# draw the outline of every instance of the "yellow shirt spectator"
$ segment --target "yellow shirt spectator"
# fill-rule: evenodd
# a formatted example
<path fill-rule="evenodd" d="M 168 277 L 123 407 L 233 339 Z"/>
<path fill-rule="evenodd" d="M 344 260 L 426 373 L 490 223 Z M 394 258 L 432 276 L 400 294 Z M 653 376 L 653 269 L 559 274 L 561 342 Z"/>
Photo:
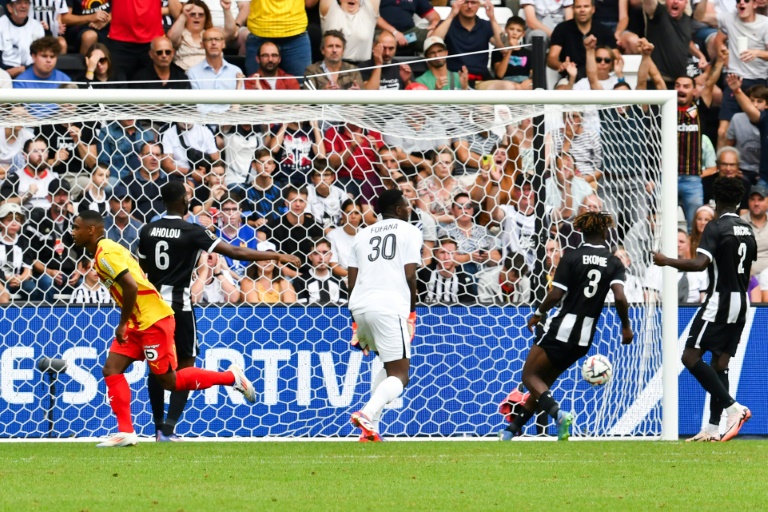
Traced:
<path fill-rule="evenodd" d="M 247 21 L 247 27 L 252 34 L 262 38 L 283 38 L 298 35 L 306 31 L 308 20 L 306 13 L 304 0 L 261 0 L 250 2 L 250 11 Z"/>

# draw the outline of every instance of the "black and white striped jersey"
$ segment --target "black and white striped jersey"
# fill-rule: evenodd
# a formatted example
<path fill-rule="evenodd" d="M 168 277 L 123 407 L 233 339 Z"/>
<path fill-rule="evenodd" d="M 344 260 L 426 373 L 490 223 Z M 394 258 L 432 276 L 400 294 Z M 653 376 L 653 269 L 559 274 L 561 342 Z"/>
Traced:
<path fill-rule="evenodd" d="M 556 270 L 552 285 L 565 291 L 560 308 L 545 324 L 544 329 L 546 336 L 551 337 L 563 342 L 586 346 L 590 344 L 611 285 L 618 283 L 623 285 L 625 280 L 625 268 L 619 259 L 611 253 L 606 246 L 584 243 L 577 248 L 566 250 Z"/>
<path fill-rule="evenodd" d="M 193 273 L 195 272 L 201 251 L 211 252 L 221 240 L 213 233 L 199 225 L 190 223 L 177 216 L 167 216 L 143 226 L 139 235 L 138 254 L 140 264 L 150 281 L 157 289 L 165 300 L 176 310 L 192 311 L 190 289 Z"/>
<path fill-rule="evenodd" d="M 736 323 L 744 321 L 748 305 L 748 288 L 752 263 L 757 259 L 757 243 L 751 226 L 734 213 L 724 213 L 719 218 L 708 223 L 703 233 L 697 252 L 706 255 L 710 261 L 708 268 L 709 285 L 706 291 L 706 299 L 703 305 L 702 320 L 719 323 Z"/>

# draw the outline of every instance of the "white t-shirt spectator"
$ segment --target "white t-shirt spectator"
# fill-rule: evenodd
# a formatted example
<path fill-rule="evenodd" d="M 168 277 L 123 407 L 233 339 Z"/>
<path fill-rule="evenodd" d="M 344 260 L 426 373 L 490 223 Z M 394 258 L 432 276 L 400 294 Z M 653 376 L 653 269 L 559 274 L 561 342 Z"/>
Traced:
<path fill-rule="evenodd" d="M 718 18 L 719 28 L 728 38 L 728 46 L 731 56 L 728 62 L 728 72 L 737 74 L 745 79 L 765 79 L 768 74 L 768 62 L 760 58 L 756 58 L 750 62 L 744 62 L 738 57 L 737 42 L 740 37 L 747 37 L 747 49 L 765 51 L 768 47 L 768 17 L 757 14 L 754 23 L 743 23 L 735 13 L 724 15 Z"/>
<path fill-rule="evenodd" d="M 523 255 L 528 268 L 532 271 L 536 260 L 536 238 L 535 223 L 536 217 L 535 212 L 530 215 L 525 215 L 521 213 L 512 205 L 500 205 L 499 207 L 505 212 L 505 216 L 502 222 L 502 244 L 507 253 L 518 253 Z"/>
<path fill-rule="evenodd" d="M 329 10 L 325 17 L 321 15 L 321 28 L 323 33 L 329 30 L 339 30 L 344 34 L 346 42 L 343 59 L 358 62 L 371 59 L 374 33 L 376 26 L 378 14 L 371 4 L 371 2 L 361 1 L 359 9 L 355 14 L 349 14 L 334 0 L 330 5 Z"/>
<path fill-rule="evenodd" d="M 179 129 L 178 125 L 174 124 L 163 133 L 161 141 L 164 153 L 171 155 L 177 166 L 190 169 L 191 165 L 187 158 L 187 149 L 196 149 L 206 154 L 211 154 L 218 151 L 213 133 L 207 127 L 197 124 L 193 124 L 188 130 L 181 133 L 181 139 L 180 141 Z"/>
<path fill-rule="evenodd" d="M 326 237 L 331 244 L 331 252 L 332 252 L 330 260 L 333 263 L 337 263 L 345 269 L 348 269 L 350 256 L 355 238 L 354 235 L 349 235 L 342 227 L 338 227 L 329 232 Z"/>
<path fill-rule="evenodd" d="M 10 20 L 8 15 L 0 17 L 0 52 L 2 52 L 2 60 L 1 64 L 5 67 L 31 66 L 32 60 L 30 49 L 30 45 L 34 41 L 45 36 L 45 30 L 40 22 L 31 17 L 28 17 L 25 24 L 21 26 L 17 25 Z"/>
<path fill-rule="evenodd" d="M 344 190 L 334 185 L 330 186 L 329 196 L 325 197 L 318 195 L 314 184 L 307 184 L 307 200 L 311 214 L 315 217 L 316 221 L 324 227 L 329 227 L 338 225 L 341 215 L 341 206 L 349 197 Z"/>
<path fill-rule="evenodd" d="M 14 165 L 20 168 L 24 166 L 23 154 L 22 154 L 24 143 L 28 140 L 34 138 L 34 133 L 27 128 L 23 128 L 16 133 L 13 141 L 9 142 L 7 137 L 5 128 L 0 128 L 0 165 L 6 166 L 10 166 Z"/>
<path fill-rule="evenodd" d="M 535 9 L 537 18 L 541 21 L 547 17 L 551 17 L 553 22 L 556 24 L 562 23 L 565 19 L 565 8 L 573 5 L 573 0 L 521 0 L 520 4 L 521 8 L 527 5 L 532 5 Z M 554 24 L 553 26 L 549 28 L 554 28 Z"/>

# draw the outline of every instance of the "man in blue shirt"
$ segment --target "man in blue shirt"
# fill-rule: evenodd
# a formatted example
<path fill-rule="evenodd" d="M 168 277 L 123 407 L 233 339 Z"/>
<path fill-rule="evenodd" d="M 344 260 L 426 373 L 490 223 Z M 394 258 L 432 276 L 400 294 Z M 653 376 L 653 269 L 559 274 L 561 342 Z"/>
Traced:
<path fill-rule="evenodd" d="M 205 60 L 192 67 L 186 72 L 193 89 L 235 90 L 242 88 L 242 79 L 244 75 L 239 67 L 233 65 L 223 60 L 223 51 L 226 43 L 221 28 L 211 28 L 203 32 L 203 44 L 206 55 Z M 200 104 L 197 109 L 202 113 L 214 112 L 218 113 L 225 112 L 231 107 L 227 104 L 216 105 L 210 104 Z"/>
<path fill-rule="evenodd" d="M 126 187 L 122 185 L 119 185 L 113 189 L 109 202 L 110 214 L 105 217 L 105 223 L 104 227 L 107 238 L 124 246 L 133 254 L 137 255 L 138 238 L 142 223 L 131 216 L 133 209 L 133 200 L 130 196 Z"/>
<path fill-rule="evenodd" d="M 157 139 L 154 131 L 143 128 L 137 124 L 135 120 L 120 120 L 111 122 L 101 129 L 98 135 L 98 160 L 100 164 L 107 166 L 110 170 L 110 181 L 113 185 L 119 181 L 124 181 L 140 167 L 141 163 L 139 156 L 140 150 L 145 142 L 153 142 Z"/>
<path fill-rule="evenodd" d="M 458 57 L 448 59 L 448 70 L 458 72 L 465 65 L 469 73 L 470 86 L 477 80 L 486 80 L 490 78 L 490 73 L 488 69 L 488 55 L 487 51 L 489 42 L 498 48 L 504 47 L 501 38 L 502 29 L 495 18 L 493 6 L 490 0 L 485 0 L 482 4 L 490 21 L 481 19 L 476 14 L 481 5 L 480 0 L 457 0 L 452 4 L 450 15 L 437 26 L 432 36 L 444 39 L 448 49 L 449 56 L 473 52 L 482 52 L 477 54 Z"/>
<path fill-rule="evenodd" d="M 30 52 L 33 60 L 32 67 L 17 76 L 13 82 L 13 88 L 28 88 L 55 89 L 71 81 L 69 76 L 55 68 L 58 57 L 62 50 L 61 46 L 55 37 L 47 36 L 33 41 L 30 47 Z M 59 107 L 57 104 L 28 104 L 27 108 L 30 114 L 38 118 L 48 117 L 56 113 Z"/>

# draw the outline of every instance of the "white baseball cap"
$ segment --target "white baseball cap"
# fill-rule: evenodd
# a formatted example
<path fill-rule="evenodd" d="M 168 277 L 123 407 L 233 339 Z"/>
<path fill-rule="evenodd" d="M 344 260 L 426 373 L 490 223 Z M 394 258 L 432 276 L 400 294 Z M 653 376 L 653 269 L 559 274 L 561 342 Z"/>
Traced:
<path fill-rule="evenodd" d="M 0 206 L 0 220 L 12 214 L 18 214 L 23 216 L 24 212 L 20 205 L 15 203 L 9 203 L 7 202 Z"/>
<path fill-rule="evenodd" d="M 272 243 L 267 241 L 262 241 L 257 243 L 256 250 L 265 252 L 272 251 L 274 252 L 277 251 L 276 245 Z"/>
<path fill-rule="evenodd" d="M 435 44 L 439 44 L 445 48 L 447 47 L 443 39 L 437 36 L 433 36 L 427 38 L 424 42 L 423 48 L 423 52 L 426 54 L 429 49 Z"/>

